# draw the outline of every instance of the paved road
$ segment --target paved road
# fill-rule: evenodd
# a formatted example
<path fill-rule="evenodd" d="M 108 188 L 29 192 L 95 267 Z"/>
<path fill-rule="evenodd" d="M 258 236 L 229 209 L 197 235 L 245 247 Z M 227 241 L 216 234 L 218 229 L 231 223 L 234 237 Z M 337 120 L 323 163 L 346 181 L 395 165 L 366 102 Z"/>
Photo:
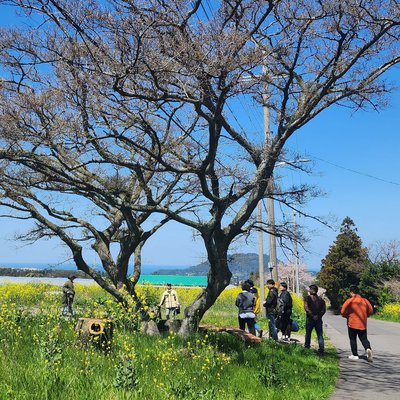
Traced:
<path fill-rule="evenodd" d="M 330 314 L 324 316 L 324 322 L 327 326 L 326 333 L 330 338 L 334 346 L 337 348 L 340 359 L 341 376 L 335 392 L 329 400 L 344 400 L 348 399 L 357 400 L 372 400 L 400 399 L 400 324 L 370 319 L 368 321 L 368 335 L 374 354 L 374 358 L 373 363 L 368 363 L 366 358 L 355 361 L 348 360 L 348 356 L 351 354 L 349 340 L 347 334 L 346 320 L 340 316 Z M 359 355 L 363 354 L 364 350 L 359 340 L 358 342 Z"/>

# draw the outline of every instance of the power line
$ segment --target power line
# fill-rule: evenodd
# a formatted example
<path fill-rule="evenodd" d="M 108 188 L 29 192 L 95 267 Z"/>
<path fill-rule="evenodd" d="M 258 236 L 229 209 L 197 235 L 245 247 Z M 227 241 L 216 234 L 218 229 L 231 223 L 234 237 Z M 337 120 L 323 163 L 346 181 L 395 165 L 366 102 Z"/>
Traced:
<path fill-rule="evenodd" d="M 241 132 L 245 134 L 246 131 L 239 121 L 232 109 L 229 105 L 228 103 L 225 103 L 233 118 L 236 122 L 238 126 L 241 131 Z"/>
<path fill-rule="evenodd" d="M 214 18 L 215 18 L 214 11 L 211 5 L 209 0 L 206 0 L 207 5 L 211 14 L 213 17 Z"/>
<path fill-rule="evenodd" d="M 254 112 L 254 111 L 253 107 L 246 107 L 241 98 L 240 97 L 236 97 L 239 102 L 242 108 L 242 110 L 246 110 L 247 112 L 245 113 L 249 120 L 251 125 L 252 125 L 255 130 L 255 132 L 263 131 L 263 128 L 261 122 L 260 122 L 258 117 Z M 253 120 L 253 116 L 257 122 L 257 123 Z"/>
<path fill-rule="evenodd" d="M 207 12 L 202 2 L 200 5 L 208 21 L 210 21 L 210 17 L 209 17 Z"/>
<path fill-rule="evenodd" d="M 400 186 L 399 182 L 390 181 L 376 176 L 359 171 L 346 167 L 340 165 L 311 155 L 311 157 L 319 161 L 324 162 L 331 165 L 344 170 L 363 176 L 380 181 L 394 185 L 399 186 Z"/>

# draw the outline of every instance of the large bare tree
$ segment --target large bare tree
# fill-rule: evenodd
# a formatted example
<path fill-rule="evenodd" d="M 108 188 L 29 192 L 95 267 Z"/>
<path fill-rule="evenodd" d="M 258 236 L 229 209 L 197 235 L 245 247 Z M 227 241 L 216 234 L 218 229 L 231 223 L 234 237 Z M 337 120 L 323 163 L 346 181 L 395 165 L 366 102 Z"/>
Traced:
<path fill-rule="evenodd" d="M 154 219 L 150 211 L 136 211 L 133 205 L 145 205 L 149 208 L 161 205 L 168 207 L 173 201 L 176 214 L 191 207 L 182 199 L 185 187 L 184 179 L 179 173 L 168 179 L 165 172 L 155 173 L 157 166 L 152 156 L 135 154 L 128 142 L 114 140 L 115 135 L 123 137 L 137 122 L 136 145 L 149 140 L 144 137 L 147 129 L 133 113 L 132 109 L 127 110 L 122 102 L 109 100 L 102 92 L 101 82 L 91 79 L 91 74 L 84 75 L 72 64 L 57 65 L 58 70 L 39 72 L 41 62 L 36 66 L 32 60 L 18 60 L 18 55 L 11 52 L 3 58 L 5 66 L 10 68 L 2 82 L 0 102 L 1 112 L 0 120 L 1 158 L 0 205 L 12 212 L 1 215 L 17 219 L 33 219 L 36 225 L 26 233 L 20 236 L 21 240 L 34 241 L 50 237 L 59 237 L 70 250 L 77 267 L 88 274 L 102 287 L 123 303 L 128 304 L 127 292 L 141 305 L 134 288 L 141 274 L 141 253 L 144 243 L 171 218 L 165 215 Z M 109 280 L 104 278 L 98 270 L 90 266 L 88 259 L 92 260 L 88 247 L 95 251 Z M 164 145 L 165 139 L 159 137 L 150 139 L 149 149 Z M 128 278 L 128 264 L 134 257 L 134 272 L 132 278 Z M 17 41 L 21 39 L 15 32 L 10 32 L 8 39 Z M 15 68 L 21 68 L 21 75 L 17 83 Z"/>
<path fill-rule="evenodd" d="M 265 196 L 281 197 L 269 186 L 276 164 L 283 160 L 286 141 L 297 131 L 324 110 L 338 104 L 359 108 L 383 106 L 392 86 L 382 78 L 384 73 L 399 62 L 399 38 L 400 4 L 391 0 L 350 0 L 346 2 L 301 0 L 294 3 L 288 0 L 228 0 L 211 2 L 199 0 L 123 0 L 90 2 L 59 0 L 10 0 L 1 2 L 18 6 L 30 19 L 31 29 L 3 31 L 0 47 L 3 67 L 2 94 L 2 116 L 3 136 L 1 158 L 4 162 L 4 202 L 26 199 L 16 177 L 22 172 L 37 190 L 39 185 L 35 180 L 39 173 L 41 189 L 54 174 L 49 161 L 43 169 L 41 157 L 55 157 L 52 152 L 41 148 L 44 129 L 27 133 L 24 125 L 35 126 L 29 119 L 13 125 L 8 122 L 9 116 L 32 111 L 32 107 L 18 106 L 20 98 L 44 98 L 44 103 L 53 89 L 62 97 L 70 93 L 68 104 L 57 103 L 64 122 L 69 112 L 79 117 L 79 128 L 67 124 L 69 138 L 79 131 L 86 135 L 84 141 L 68 148 L 69 157 L 74 161 L 79 153 L 84 160 L 67 162 L 63 171 L 78 171 L 83 164 L 99 168 L 91 170 L 91 178 L 98 182 L 96 190 L 104 191 L 107 183 L 99 180 L 106 167 L 121 169 L 121 174 L 141 183 L 141 201 L 131 201 L 130 196 L 102 196 L 103 204 L 119 213 L 156 213 L 196 229 L 202 237 L 210 264 L 207 287 L 186 310 L 181 333 L 186 333 L 193 329 L 229 282 L 231 275 L 228 267 L 227 252 L 232 241 L 247 230 L 256 205 Z M 246 109 L 236 113 L 238 101 L 248 106 L 255 103 L 268 107 L 273 123 L 273 133 L 256 135 L 242 127 L 241 121 Z M 168 196 L 159 200 L 154 193 L 154 185 L 182 195 L 177 203 Z M 83 197 L 91 199 L 92 189 L 89 183 L 78 190 Z M 62 127 L 54 126 L 53 136 L 63 143 Z M 298 196 L 298 189 L 284 194 L 280 200 L 290 202 L 289 195 Z M 43 213 L 30 211 L 29 216 L 41 220 Z M 80 86 L 77 96 L 71 84 Z M 64 231 L 54 231 L 63 239 Z M 146 181 L 145 174 L 150 174 L 152 181 Z M 15 113 L 6 109 L 15 106 Z"/>

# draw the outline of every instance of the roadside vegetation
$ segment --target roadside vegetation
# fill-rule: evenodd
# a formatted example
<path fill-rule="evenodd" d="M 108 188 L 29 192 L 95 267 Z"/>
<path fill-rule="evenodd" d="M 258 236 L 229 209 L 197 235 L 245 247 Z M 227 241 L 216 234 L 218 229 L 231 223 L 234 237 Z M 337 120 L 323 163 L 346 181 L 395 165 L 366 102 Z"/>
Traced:
<path fill-rule="evenodd" d="M 66 399 L 91 399 L 95 398 L 116 399 L 243 399 L 290 399 L 295 392 L 297 399 L 326 399 L 333 390 L 339 371 L 337 357 L 332 349 L 324 358 L 317 357 L 314 351 L 305 349 L 299 345 L 276 344 L 267 340 L 260 344 L 251 346 L 228 334 L 216 333 L 197 333 L 185 338 L 169 333 L 153 337 L 142 334 L 139 329 L 139 320 L 135 314 L 119 306 L 117 302 L 95 286 L 77 286 L 76 304 L 77 316 L 65 318 L 61 316 L 61 294 L 58 287 L 41 284 L 0 285 L 0 396 L 1 400 Z M 77 318 L 86 316 L 110 318 L 116 323 L 110 352 L 102 352 L 91 345 L 85 346 L 78 345 L 77 336 L 74 330 Z M 201 323 L 208 324 L 237 326 L 236 308 L 233 303 L 239 289 L 225 290 L 213 307 L 207 313 Z M 158 302 L 162 289 L 145 285 L 140 287 L 140 293 L 150 310 Z M 189 304 L 201 289 L 197 288 L 182 288 L 177 290 L 183 308 Z M 300 298 L 295 300 L 295 312 L 298 323 L 303 324 Z M 266 321 L 260 320 L 262 328 L 267 328 Z"/>
<path fill-rule="evenodd" d="M 373 317 L 382 320 L 390 321 L 395 322 L 400 322 L 400 302 L 396 303 L 389 303 L 384 305 Z"/>
<path fill-rule="evenodd" d="M 375 312 L 372 317 L 384 320 L 400 322 L 400 242 L 396 240 L 385 242 L 376 242 L 368 248 L 364 247 L 360 238 L 357 233 L 357 229 L 354 222 L 347 216 L 342 223 L 340 232 L 322 262 L 322 269 L 317 275 L 317 283 L 326 289 L 326 295 L 329 299 L 331 308 L 335 311 L 339 311 L 341 306 L 349 296 L 349 287 L 353 284 L 360 286 L 361 295 L 366 298 L 372 303 Z"/>

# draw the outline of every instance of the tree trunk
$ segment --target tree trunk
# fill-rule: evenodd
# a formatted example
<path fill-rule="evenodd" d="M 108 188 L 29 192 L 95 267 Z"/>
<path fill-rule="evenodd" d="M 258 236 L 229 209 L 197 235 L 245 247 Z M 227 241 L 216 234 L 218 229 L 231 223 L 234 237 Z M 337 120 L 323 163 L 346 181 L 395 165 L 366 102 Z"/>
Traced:
<path fill-rule="evenodd" d="M 200 321 L 206 312 L 215 302 L 218 297 L 227 286 L 229 285 L 232 274 L 228 268 L 227 255 L 227 248 L 224 246 L 208 245 L 206 244 L 210 266 L 210 270 L 208 274 L 208 280 L 206 288 L 201 292 L 190 306 L 185 309 L 184 316 L 181 327 L 179 331 L 179 335 L 186 336 L 197 330 Z"/>

